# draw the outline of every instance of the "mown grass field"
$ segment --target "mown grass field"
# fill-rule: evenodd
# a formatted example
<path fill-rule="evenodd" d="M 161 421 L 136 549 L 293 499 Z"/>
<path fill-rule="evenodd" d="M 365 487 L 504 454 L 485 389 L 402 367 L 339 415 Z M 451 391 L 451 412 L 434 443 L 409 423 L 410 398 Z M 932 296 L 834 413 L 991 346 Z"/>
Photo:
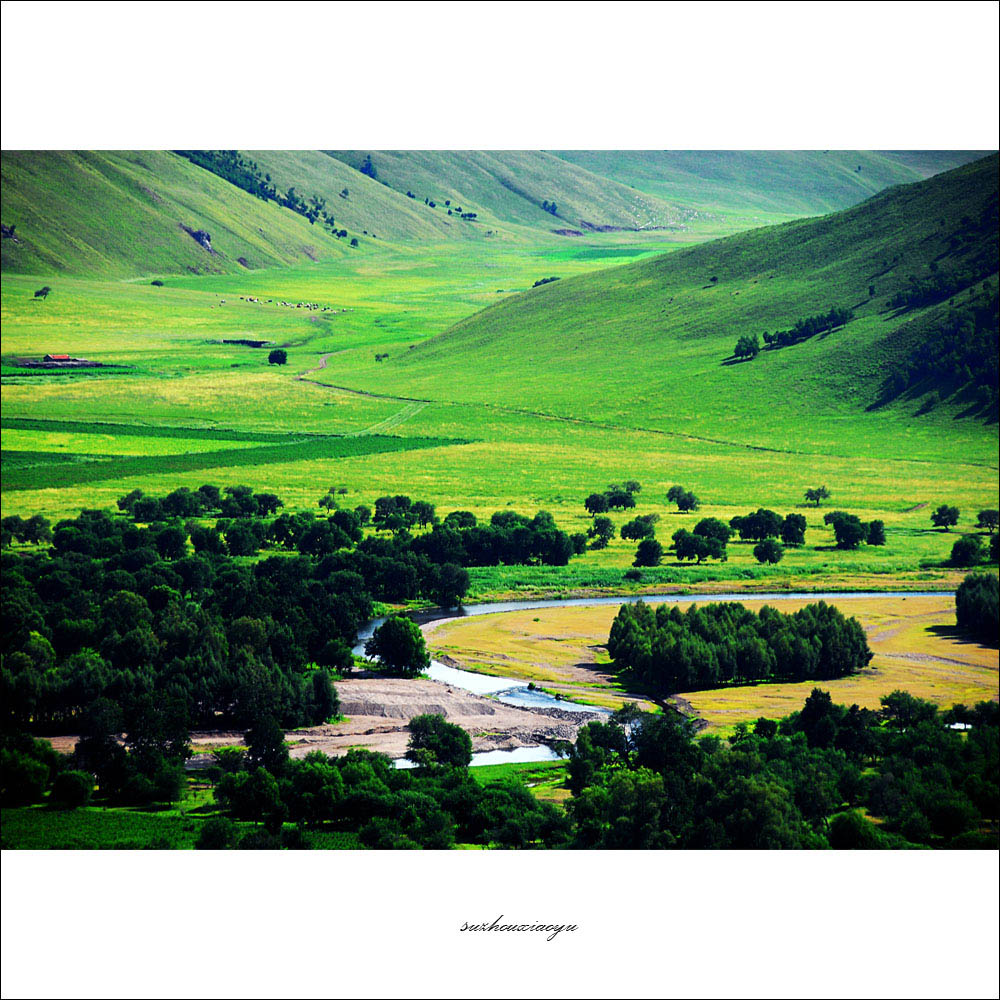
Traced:
<path fill-rule="evenodd" d="M 964 639 L 956 633 L 953 597 L 840 597 L 832 601 L 845 615 L 856 617 L 865 629 L 874 657 L 867 669 L 853 676 L 830 681 L 766 684 L 678 694 L 670 701 L 707 722 L 706 733 L 728 735 L 738 722 L 752 723 L 760 716 L 777 719 L 799 709 L 815 685 L 830 691 L 835 702 L 878 709 L 881 697 L 899 688 L 944 707 L 997 699 L 1000 674 L 998 651 Z M 464 669 L 527 680 L 570 699 L 615 708 L 637 699 L 614 676 L 605 646 L 617 606 L 577 606 L 502 613 L 443 623 L 430 633 L 427 644 L 435 655 L 444 655 Z M 771 602 L 780 611 L 789 613 L 809 602 L 800 598 Z M 742 603 L 757 612 L 765 602 L 748 596 Z"/>

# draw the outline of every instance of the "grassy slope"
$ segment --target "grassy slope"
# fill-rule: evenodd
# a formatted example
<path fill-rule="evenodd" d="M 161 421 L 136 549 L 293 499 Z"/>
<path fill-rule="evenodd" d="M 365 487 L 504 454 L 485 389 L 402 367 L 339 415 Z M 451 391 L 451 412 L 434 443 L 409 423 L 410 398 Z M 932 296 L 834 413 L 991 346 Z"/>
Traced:
<path fill-rule="evenodd" d="M 808 439 L 840 455 L 874 455 L 886 449 L 885 430 L 898 435 L 893 448 L 916 457 L 941 453 L 941 439 L 962 444 L 964 457 L 996 465 L 996 433 L 953 418 L 947 406 L 927 419 L 910 420 L 915 404 L 905 402 L 888 413 L 866 414 L 892 359 L 884 348 L 896 326 L 915 314 L 898 317 L 887 309 L 885 300 L 948 248 L 948 238 L 964 215 L 976 219 L 996 193 L 996 158 L 988 159 L 916 185 L 893 189 L 841 214 L 750 232 L 655 258 L 551 284 L 505 300 L 456 325 L 452 330 L 374 369 L 367 358 L 356 358 L 357 369 L 346 382 L 405 396 L 485 403 L 797 451 Z M 780 351 L 766 352 L 749 364 L 725 365 L 738 334 L 788 328 L 797 319 L 833 305 L 856 307 L 858 317 L 842 330 Z M 968 250 L 995 255 L 995 245 L 979 243 Z M 868 284 L 876 285 L 876 296 L 869 301 Z"/>
<path fill-rule="evenodd" d="M 160 151 L 122 152 L 14 152 L 2 154 L 3 223 L 16 226 L 17 239 L 2 240 L 2 268 L 5 273 L 76 274 L 97 277 L 121 277 L 185 272 L 228 273 L 244 270 L 237 258 L 244 257 L 252 269 L 343 255 L 336 240 L 294 213 L 255 198 L 172 153 Z M 181 226 L 210 232 L 214 254 L 203 249 Z"/>
<path fill-rule="evenodd" d="M 439 211 L 446 214 L 445 199 L 467 211 L 477 211 L 483 220 L 528 226 L 544 231 L 593 226 L 612 226 L 629 230 L 684 225 L 692 220 L 692 213 L 652 195 L 646 195 L 548 153 L 536 151 L 372 151 L 371 156 L 379 178 L 404 194 L 410 190 L 421 204 L 426 197 L 437 202 Z M 363 164 L 367 151 L 336 151 L 329 154 L 356 168 Z M 555 217 L 541 208 L 542 201 L 556 202 L 557 212 Z"/>
<path fill-rule="evenodd" d="M 378 238 L 399 241 L 439 242 L 456 238 L 481 235 L 481 229 L 448 218 L 446 211 L 436 210 L 362 174 L 352 167 L 319 151 L 254 151 L 246 151 L 263 170 L 271 175 L 280 190 L 294 186 L 299 193 L 318 194 L 327 199 L 327 211 L 334 215 L 338 228 L 346 228 L 353 234 L 374 233 Z M 341 195 L 346 189 L 347 197 Z"/>
<path fill-rule="evenodd" d="M 925 175 L 885 154 L 856 151 L 559 151 L 560 158 L 648 193 L 681 204 L 704 210 L 768 217 L 785 217 L 823 214 L 853 205 L 891 185 L 916 181 Z"/>
<path fill-rule="evenodd" d="M 922 177 L 929 177 L 941 172 L 949 170 L 984 157 L 996 151 L 984 150 L 957 150 L 953 151 L 933 150 L 889 150 L 881 151 L 883 155 L 916 171 Z"/>

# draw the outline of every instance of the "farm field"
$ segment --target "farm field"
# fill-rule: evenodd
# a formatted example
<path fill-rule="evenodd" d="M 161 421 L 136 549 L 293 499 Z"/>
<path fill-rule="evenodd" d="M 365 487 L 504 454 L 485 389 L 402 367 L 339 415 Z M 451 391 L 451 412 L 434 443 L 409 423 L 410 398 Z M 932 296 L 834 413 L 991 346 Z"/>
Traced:
<path fill-rule="evenodd" d="M 881 697 L 899 688 L 944 708 L 998 698 L 998 651 L 964 639 L 955 632 L 954 600 L 950 597 L 878 597 L 839 598 L 832 602 L 847 616 L 856 617 L 864 628 L 875 658 L 859 675 L 819 682 L 764 684 L 678 694 L 668 702 L 705 722 L 705 734 L 729 735 L 737 723 L 752 724 L 759 717 L 778 719 L 798 710 L 814 686 L 822 686 L 840 704 L 879 709 Z M 577 606 L 508 612 L 442 623 L 428 633 L 428 645 L 435 656 L 464 669 L 532 681 L 547 691 L 574 700 L 616 708 L 636 699 L 614 676 L 605 646 L 617 606 Z M 807 604 L 808 600 L 784 600 L 771 605 L 789 613 Z M 766 603 L 748 596 L 742 603 L 756 612 Z"/>

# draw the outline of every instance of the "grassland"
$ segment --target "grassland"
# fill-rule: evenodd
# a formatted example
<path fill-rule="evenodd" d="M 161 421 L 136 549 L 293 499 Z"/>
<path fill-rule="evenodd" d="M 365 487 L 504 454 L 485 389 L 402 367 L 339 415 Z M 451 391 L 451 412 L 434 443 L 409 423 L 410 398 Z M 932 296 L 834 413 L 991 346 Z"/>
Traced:
<path fill-rule="evenodd" d="M 694 566 L 668 561 L 626 586 L 635 545 L 618 539 L 561 567 L 498 567 L 472 571 L 472 595 L 741 586 L 774 588 L 955 586 L 961 575 L 945 564 L 956 534 L 931 530 L 929 511 L 944 501 L 962 509 L 959 531 L 969 531 L 977 510 L 995 505 L 998 477 L 996 426 L 960 415 L 964 404 L 953 397 L 919 417 L 920 400 L 908 398 L 866 413 L 896 347 L 887 335 L 898 320 L 883 304 L 935 241 L 940 224 L 969 211 L 983 187 L 969 169 L 820 222 L 798 222 L 684 250 L 694 236 L 674 233 L 592 233 L 583 239 L 455 241 L 406 247 L 379 240 L 355 254 L 313 263 L 228 274 L 165 275 L 163 288 L 136 281 L 5 274 L 2 288 L 4 513 L 70 515 L 84 507 L 108 507 L 134 486 L 161 495 L 181 485 L 239 482 L 277 492 L 291 508 L 311 508 L 332 485 L 345 489 L 344 505 L 371 504 L 378 495 L 402 493 L 486 517 L 497 509 L 550 510 L 563 529 L 584 532 L 590 523 L 581 501 L 611 481 L 636 477 L 643 485 L 636 513 L 658 513 L 661 540 L 694 520 L 666 504 L 666 491 L 679 482 L 702 497 L 700 516 L 730 517 L 761 506 L 808 516 L 807 544 L 770 569 L 758 566 L 749 546 L 732 544 L 728 562 Z M 820 302 L 856 305 L 858 317 L 843 330 L 733 366 L 724 363 L 739 332 L 785 326 Z M 823 482 L 833 491 L 832 506 L 886 521 L 887 546 L 839 552 L 820 510 L 803 506 L 803 491 Z M 131 368 L 114 375 L 60 374 L 18 379 L 17 358 L 61 351 Z M 238 338 L 265 340 L 288 350 L 286 367 L 268 365 L 267 352 L 223 343 Z M 870 272 L 889 253 L 899 257 L 868 302 Z M 44 301 L 32 296 L 43 282 L 54 289 Z M 535 281 L 549 275 L 563 279 L 531 290 Z"/>
<path fill-rule="evenodd" d="M 998 651 L 963 639 L 955 630 L 954 600 L 950 597 L 839 597 L 833 602 L 847 615 L 856 617 L 864 628 L 875 656 L 868 668 L 853 676 L 821 683 L 837 702 L 878 709 L 881 697 L 899 688 L 944 707 L 998 698 Z M 429 648 L 465 669 L 533 681 L 544 689 L 573 700 L 615 708 L 640 698 L 626 690 L 613 673 L 605 646 L 617 606 L 576 606 L 501 613 L 444 623 L 429 633 Z M 738 722 L 752 723 L 760 716 L 777 719 L 799 709 L 816 682 L 755 685 L 679 694 L 671 701 L 707 723 L 706 733 L 728 734 Z M 786 613 L 809 602 L 798 599 L 773 604 Z M 748 596 L 743 603 L 756 611 L 765 603 Z"/>
<path fill-rule="evenodd" d="M 513 781 L 526 785 L 537 799 L 562 806 L 570 796 L 569 789 L 565 787 L 566 773 L 566 764 L 562 761 L 545 761 L 530 763 L 514 763 L 477 766 L 469 769 L 469 774 L 478 782 L 483 785 L 496 781 Z"/>

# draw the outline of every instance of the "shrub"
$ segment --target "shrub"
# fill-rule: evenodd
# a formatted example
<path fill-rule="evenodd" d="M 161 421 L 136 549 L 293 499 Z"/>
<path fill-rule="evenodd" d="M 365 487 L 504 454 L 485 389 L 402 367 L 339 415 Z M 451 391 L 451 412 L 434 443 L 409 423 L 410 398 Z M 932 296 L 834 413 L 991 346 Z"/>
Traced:
<path fill-rule="evenodd" d="M 60 773 L 56 776 L 52 789 L 50 799 L 51 803 L 59 808 L 73 809 L 86 805 L 90 800 L 95 782 L 94 776 L 88 772 L 77 770 L 68 770 Z"/>

